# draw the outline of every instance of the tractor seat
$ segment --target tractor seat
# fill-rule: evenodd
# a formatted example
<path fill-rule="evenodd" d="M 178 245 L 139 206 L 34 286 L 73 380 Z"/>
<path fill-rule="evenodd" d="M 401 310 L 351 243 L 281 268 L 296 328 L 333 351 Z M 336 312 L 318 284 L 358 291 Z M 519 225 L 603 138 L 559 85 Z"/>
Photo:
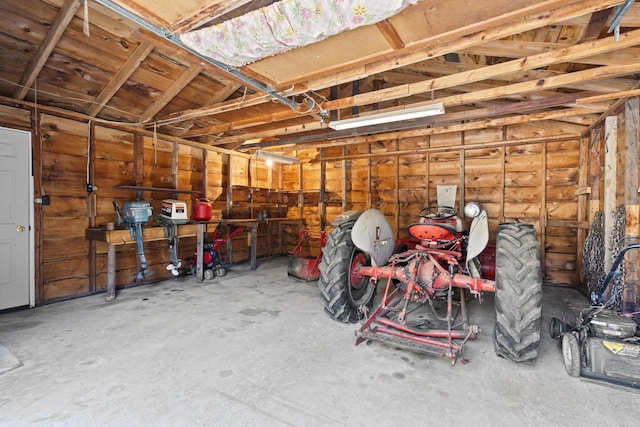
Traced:
<path fill-rule="evenodd" d="M 441 240 L 448 241 L 454 240 L 457 233 L 456 228 L 451 225 L 442 223 L 415 223 L 408 226 L 407 229 L 410 235 L 417 239 L 435 241 Z"/>

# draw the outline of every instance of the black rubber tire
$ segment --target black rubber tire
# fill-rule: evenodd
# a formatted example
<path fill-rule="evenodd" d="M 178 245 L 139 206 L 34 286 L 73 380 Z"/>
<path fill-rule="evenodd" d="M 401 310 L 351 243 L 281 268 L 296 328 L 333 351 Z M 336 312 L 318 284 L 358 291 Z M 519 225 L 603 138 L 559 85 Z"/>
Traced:
<path fill-rule="evenodd" d="M 500 356 L 518 362 L 533 361 L 537 356 L 541 336 L 542 304 L 542 277 L 539 246 L 533 225 L 521 223 L 500 224 L 496 245 L 496 290 L 495 305 L 496 319 L 494 339 L 496 353 Z"/>
<path fill-rule="evenodd" d="M 579 377 L 581 369 L 580 350 L 577 337 L 572 332 L 567 332 L 562 335 L 562 352 L 565 369 L 568 374 L 573 377 Z"/>
<path fill-rule="evenodd" d="M 362 252 L 358 250 L 352 242 L 351 232 L 356 220 L 351 220 L 336 226 L 328 236 L 326 244 L 322 251 L 322 258 L 319 266 L 320 274 L 318 285 L 321 291 L 321 299 L 323 303 L 325 312 L 333 319 L 345 323 L 354 323 L 363 315 L 359 307 L 366 306 L 369 310 L 372 306 L 375 293 L 375 286 L 369 284 L 367 277 L 359 278 L 358 286 L 352 286 L 350 275 L 351 264 L 354 256 L 363 258 Z"/>

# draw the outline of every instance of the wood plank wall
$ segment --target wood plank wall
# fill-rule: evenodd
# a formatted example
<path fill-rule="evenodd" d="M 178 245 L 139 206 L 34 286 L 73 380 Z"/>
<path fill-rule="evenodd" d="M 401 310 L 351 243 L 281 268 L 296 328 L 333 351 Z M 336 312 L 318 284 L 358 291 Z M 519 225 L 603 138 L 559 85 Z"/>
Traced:
<path fill-rule="evenodd" d="M 246 155 L 234 155 L 168 140 L 136 135 L 129 131 L 39 112 L 37 129 L 30 124 L 36 117 L 30 109 L 1 105 L 0 125 L 33 131 L 35 198 L 45 194 L 52 198 L 49 206 L 36 205 L 37 304 L 103 289 L 106 278 L 106 246 L 99 243 L 93 247 L 84 237 L 85 228 L 115 221 L 112 202 L 123 203 L 136 197 L 132 191 L 113 189 L 119 185 L 139 185 L 177 188 L 202 192 L 225 217 L 248 218 L 264 207 L 271 217 L 280 216 L 304 219 L 309 229 L 331 228 L 330 221 L 345 210 L 375 207 L 384 212 L 398 236 L 406 236 L 406 226 L 416 220 L 421 207 L 436 203 L 436 185 L 449 184 L 458 185 L 457 204 L 477 200 L 488 210 L 493 239 L 499 222 L 518 220 L 534 223 L 544 250 L 545 279 L 550 283 L 577 285 L 577 265 L 582 243 L 594 211 L 602 207 L 602 166 L 604 153 L 602 132 L 589 138 L 556 140 L 539 127 L 521 126 L 474 131 L 441 133 L 361 144 L 302 149 L 289 153 L 301 159 L 302 164 L 279 166 L 269 169 L 262 162 L 250 161 Z M 258 256 L 267 256 L 291 250 L 297 242 L 297 227 L 284 226 L 284 241 L 279 241 L 279 227 L 260 225 Z M 118 247 L 117 285 L 130 284 L 137 268 L 134 246 Z M 168 262 L 167 242 L 155 242 L 146 246 L 147 255 L 159 279 L 168 275 L 163 265 Z M 249 255 L 246 235 L 240 234 L 231 243 L 233 262 L 245 261 Z M 618 170 L 625 170 L 625 121 L 622 113 L 618 118 Z M 172 195 L 146 192 L 142 195 L 158 210 L 162 199 Z M 180 241 L 180 256 L 184 259 L 191 255 L 196 241 Z M 622 204 L 626 193 L 622 173 L 618 178 L 616 200 Z M 99 189 L 94 193 L 87 193 L 85 186 L 88 178 Z M 179 195 L 190 204 L 197 196 Z M 246 188 L 252 190 L 252 201 L 247 200 Z"/>
<path fill-rule="evenodd" d="M 477 201 L 488 211 L 491 235 L 494 240 L 499 222 L 520 221 L 534 224 L 544 251 L 545 280 L 549 283 L 577 285 L 577 249 L 578 205 L 575 193 L 578 188 L 580 142 L 578 138 L 555 141 L 544 137 L 544 132 L 524 126 L 510 128 L 438 134 L 325 149 L 322 161 L 319 149 L 303 154 L 307 161 L 301 164 L 302 188 L 317 188 L 321 181 L 318 172 L 324 168 L 325 174 L 323 192 L 327 197 L 316 205 L 304 203 L 302 215 L 307 223 L 319 227 L 324 213 L 328 230 L 332 220 L 345 209 L 363 210 L 372 207 L 384 213 L 398 237 L 407 237 L 406 227 L 418 219 L 419 212 L 425 206 L 437 204 L 437 185 L 457 185 L 456 207 L 460 212 L 460 205 L 470 201 Z M 294 177 L 293 167 L 286 174 Z"/>

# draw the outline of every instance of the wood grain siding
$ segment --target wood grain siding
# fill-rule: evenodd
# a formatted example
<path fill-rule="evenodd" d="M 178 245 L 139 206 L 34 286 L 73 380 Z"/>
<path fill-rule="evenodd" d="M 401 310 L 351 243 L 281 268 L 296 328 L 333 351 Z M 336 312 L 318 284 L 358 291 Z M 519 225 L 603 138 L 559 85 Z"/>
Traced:
<path fill-rule="evenodd" d="M 45 115 L 40 124 L 39 135 L 41 147 L 42 181 L 42 192 L 50 197 L 51 204 L 42 208 L 42 226 L 41 230 L 43 246 L 42 278 L 43 296 L 45 301 L 72 295 L 89 292 L 89 260 L 88 256 L 89 244 L 84 237 L 84 230 L 88 227 L 86 181 L 88 124 Z"/>

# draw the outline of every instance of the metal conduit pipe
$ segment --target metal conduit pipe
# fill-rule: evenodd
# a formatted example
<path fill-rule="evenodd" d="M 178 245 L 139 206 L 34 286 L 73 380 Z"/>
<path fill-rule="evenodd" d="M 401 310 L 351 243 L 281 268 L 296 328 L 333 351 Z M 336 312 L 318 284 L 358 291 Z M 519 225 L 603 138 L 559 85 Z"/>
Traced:
<path fill-rule="evenodd" d="M 191 53 L 222 71 L 236 78 L 251 87 L 259 91 L 267 94 L 274 99 L 289 107 L 294 111 L 298 111 L 299 107 L 295 102 L 277 93 L 260 82 L 254 80 L 238 71 L 238 70 L 220 62 L 202 55 L 182 43 L 178 36 L 165 31 L 110 0 L 93 0 L 97 3 L 122 16 L 158 36 Z"/>

